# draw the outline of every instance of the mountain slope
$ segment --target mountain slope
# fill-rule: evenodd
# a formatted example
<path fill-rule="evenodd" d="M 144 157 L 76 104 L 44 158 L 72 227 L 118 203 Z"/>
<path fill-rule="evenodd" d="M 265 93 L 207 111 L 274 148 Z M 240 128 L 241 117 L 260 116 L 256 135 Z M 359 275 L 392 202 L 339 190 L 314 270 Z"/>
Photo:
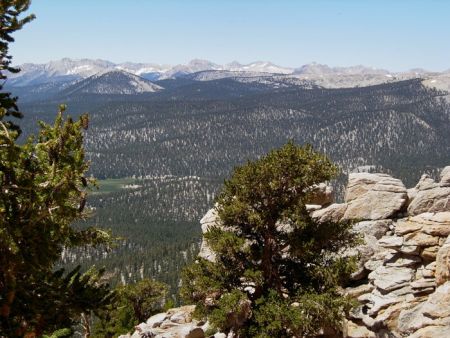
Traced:
<path fill-rule="evenodd" d="M 153 93 L 162 90 L 163 88 L 139 76 L 120 70 L 115 70 L 104 73 L 94 75 L 84 80 L 82 80 L 65 89 L 61 94 L 68 96 L 81 94 L 120 95 L 133 95 L 145 93 Z"/>

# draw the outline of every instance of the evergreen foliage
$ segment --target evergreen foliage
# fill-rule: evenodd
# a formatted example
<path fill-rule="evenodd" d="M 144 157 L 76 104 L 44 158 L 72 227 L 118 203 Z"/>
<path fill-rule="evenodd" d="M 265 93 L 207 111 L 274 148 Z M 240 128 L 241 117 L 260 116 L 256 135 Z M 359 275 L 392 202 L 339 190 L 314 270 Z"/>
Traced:
<path fill-rule="evenodd" d="M 319 329 L 329 327 L 338 330 L 343 315 L 353 304 L 339 292 L 339 288 L 353 270 L 355 260 L 340 258 L 339 252 L 357 242 L 356 234 L 351 233 L 351 222 L 331 223 L 318 223 L 308 215 L 305 204 L 311 194 L 311 185 L 332 179 L 338 170 L 326 157 L 316 152 L 309 146 L 301 147 L 289 142 L 284 146 L 257 160 L 235 169 L 231 178 L 225 182 L 224 188 L 218 198 L 216 207 L 221 224 L 211 227 L 205 235 L 208 244 L 216 254 L 216 262 L 200 259 L 184 272 L 182 295 L 187 302 L 195 302 L 197 315 L 208 318 L 213 325 L 225 332 L 232 331 L 240 337 L 257 337 L 310 336 L 318 333 Z"/>
<path fill-rule="evenodd" d="M 54 266 L 59 260 L 64 249 L 79 246 L 105 244 L 111 240 L 108 232 L 91 227 L 79 231 L 71 227 L 71 223 L 86 216 L 84 209 L 87 190 L 94 182 L 84 176 L 88 166 L 84 158 L 82 130 L 87 121 L 86 115 L 75 122 L 68 118 L 64 120 L 62 116 L 64 108 L 62 106 L 54 125 L 41 124 L 41 130 L 36 140 L 30 138 L 23 146 L 16 143 L 17 131 L 8 130 L 4 123 L 0 121 L 0 193 L 0 314 L 1 332 L 9 337 L 20 336 L 31 332 L 38 335 L 50 329 L 70 325 L 80 312 L 93 310 L 108 302 L 112 295 L 108 287 L 100 282 L 101 273 L 90 271 L 83 274 L 77 268 L 65 276 L 62 270 L 54 271 Z"/>
<path fill-rule="evenodd" d="M 5 71 L 12 73 L 16 73 L 20 70 L 11 66 L 12 57 L 8 54 L 9 50 L 9 43 L 15 41 L 11 34 L 18 30 L 19 30 L 27 23 L 34 19 L 34 15 L 29 15 L 22 18 L 19 16 L 29 8 L 30 0 L 1 0 L 0 3 L 0 121 L 1 121 L 9 117 L 21 118 L 22 116 L 16 104 L 17 98 L 12 96 L 11 93 L 2 92 L 3 85 L 7 78 Z M 20 130 L 17 124 L 10 120 L 8 120 L 3 122 L 6 127 L 20 132 Z"/>
<path fill-rule="evenodd" d="M 88 118 L 84 114 L 76 121 L 62 116 L 66 106 L 61 106 L 54 125 L 41 123 L 37 138 L 29 137 L 22 145 L 17 142 L 20 132 L 19 126 L 8 117 L 21 117 L 14 97 L 3 91 L 0 95 L 0 337 L 38 337 L 47 333 L 57 337 L 67 335 L 73 323 L 86 311 L 97 311 L 108 304 L 114 295 L 101 279 L 103 272 L 92 269 L 82 274 L 79 267 L 67 274 L 54 268 L 65 248 L 110 243 L 110 233 L 91 227 L 79 231 L 71 227 L 71 222 L 86 217 L 85 206 L 87 192 L 95 182 L 84 175 L 88 169 L 83 146 L 83 130 L 87 128 Z M 19 71 L 10 66 L 11 57 L 8 53 L 8 43 L 13 41 L 11 34 L 33 19 L 33 14 L 20 20 L 19 15 L 28 9 L 30 1 L 12 0 L 1 0 L 0 5 L 0 80 L 6 80 L 6 71 L 13 72 Z"/>
<path fill-rule="evenodd" d="M 115 337 L 120 334 L 124 334 L 131 330 L 136 325 L 145 321 L 154 314 L 162 311 L 167 291 L 167 286 L 159 282 L 149 279 L 144 279 L 135 284 L 123 285 L 116 288 L 116 299 L 110 305 L 98 314 L 99 320 L 95 328 L 95 333 L 93 337 L 103 338 L 108 337 Z"/>

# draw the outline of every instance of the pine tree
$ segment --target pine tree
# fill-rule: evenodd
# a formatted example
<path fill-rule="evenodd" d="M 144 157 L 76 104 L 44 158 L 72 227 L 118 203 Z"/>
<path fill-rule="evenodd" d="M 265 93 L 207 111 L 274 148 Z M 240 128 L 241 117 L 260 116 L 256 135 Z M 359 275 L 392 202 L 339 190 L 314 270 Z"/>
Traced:
<path fill-rule="evenodd" d="M 19 110 L 17 104 L 17 98 L 12 96 L 11 93 L 2 92 L 3 86 L 7 78 L 5 72 L 15 73 L 19 72 L 19 69 L 11 66 L 12 57 L 8 54 L 9 50 L 9 43 L 14 42 L 12 35 L 15 31 L 19 30 L 27 23 L 31 21 L 35 18 L 34 15 L 28 15 L 23 18 L 20 17 L 22 13 L 28 10 L 30 4 L 30 0 L 1 0 L 0 3 L 0 121 L 5 120 L 4 125 L 8 128 L 20 132 L 18 125 L 13 121 L 9 119 L 10 117 L 21 118 L 22 114 Z"/>
<path fill-rule="evenodd" d="M 83 274 L 77 269 L 65 276 L 62 270 L 54 271 L 54 266 L 59 260 L 64 249 L 76 246 L 94 245 L 108 243 L 110 239 L 109 233 L 95 228 L 76 230 L 70 225 L 76 220 L 86 217 L 84 210 L 87 191 L 94 182 L 84 176 L 88 166 L 84 158 L 82 129 L 88 119 L 84 115 L 77 123 L 68 118 L 64 121 L 62 108 L 53 126 L 41 123 L 41 130 L 36 141 L 31 137 L 23 146 L 16 143 L 18 133 L 7 128 L 4 123 L 0 122 L 0 307 L 0 333 L 9 337 L 20 336 L 30 333 L 38 335 L 61 326 L 70 326 L 75 318 L 83 312 L 93 310 L 107 303 L 112 296 L 108 287 L 100 283 L 100 275 L 94 272 Z"/>
<path fill-rule="evenodd" d="M 125 334 L 138 324 L 145 321 L 154 314 L 162 311 L 165 302 L 168 289 L 165 284 L 149 279 L 144 279 L 136 283 L 116 287 L 116 296 L 114 301 L 103 310 L 98 313 L 98 320 L 93 337 L 103 338 L 116 337 L 121 334 Z"/>
<path fill-rule="evenodd" d="M 11 117 L 21 118 L 17 105 L 17 100 L 8 93 L 0 92 L 0 337 L 37 337 L 61 328 L 53 336 L 67 335 L 71 326 L 83 312 L 96 311 L 109 304 L 114 295 L 106 284 L 101 281 L 102 272 L 91 270 L 83 274 L 78 267 L 66 275 L 63 270 L 55 270 L 55 265 L 59 260 L 64 249 L 76 246 L 107 244 L 111 241 L 109 233 L 95 228 L 75 229 L 70 224 L 86 217 L 85 206 L 87 192 L 95 181 L 84 177 L 89 165 L 84 158 L 83 131 L 88 125 L 87 115 L 82 115 L 78 121 L 63 117 L 65 106 L 61 106 L 54 125 L 41 123 L 39 133 L 36 138 L 30 137 L 20 145 L 17 141 L 21 130 Z M 8 53 L 8 43 L 13 41 L 11 34 L 33 19 L 32 14 L 20 20 L 20 15 L 29 8 L 29 0 L 0 0 L 0 79 L 5 81 L 7 72 L 17 72 L 11 65 L 11 57 Z"/>
<path fill-rule="evenodd" d="M 226 332 L 232 332 L 239 337 L 280 337 L 293 336 L 300 337 L 313 335 L 325 327 L 339 330 L 343 315 L 351 306 L 351 301 L 340 293 L 340 286 L 348 277 L 354 266 L 354 260 L 341 257 L 338 252 L 354 244 L 357 239 L 353 233 L 349 222 L 335 223 L 331 222 L 319 223 L 312 219 L 306 209 L 305 204 L 313 192 L 312 185 L 332 179 L 337 174 L 337 168 L 323 155 L 316 153 L 310 146 L 300 147 L 291 142 L 257 160 L 235 169 L 231 178 L 225 182 L 223 189 L 217 200 L 216 208 L 221 224 L 211 227 L 205 235 L 205 239 L 217 257 L 214 262 L 201 259 L 184 271 L 182 293 L 184 301 L 196 303 L 196 316 L 207 318 L 216 328 Z"/>

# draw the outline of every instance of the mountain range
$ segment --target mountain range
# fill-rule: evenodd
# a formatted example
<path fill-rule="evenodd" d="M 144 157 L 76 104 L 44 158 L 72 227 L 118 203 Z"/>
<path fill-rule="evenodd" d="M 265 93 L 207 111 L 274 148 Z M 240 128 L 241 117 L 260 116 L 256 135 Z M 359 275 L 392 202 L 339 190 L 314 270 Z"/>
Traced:
<path fill-rule="evenodd" d="M 275 74 L 295 79 L 308 80 L 325 87 L 350 87 L 375 84 L 418 77 L 423 78 L 445 78 L 447 83 L 450 76 L 450 71 L 438 73 L 420 69 L 415 69 L 405 72 L 391 72 L 387 70 L 364 66 L 338 67 L 332 67 L 316 63 L 307 64 L 297 68 L 279 66 L 269 62 L 258 61 L 248 64 L 240 64 L 237 60 L 223 66 L 206 60 L 195 59 L 184 65 L 163 65 L 152 63 L 135 63 L 129 62 L 117 64 L 106 60 L 76 59 L 65 58 L 58 61 L 53 61 L 43 64 L 27 63 L 19 66 L 21 73 L 9 75 L 8 85 L 16 87 L 78 81 L 96 75 L 119 70 L 136 75 L 151 81 L 184 77 L 197 73 L 203 73 L 196 80 L 207 80 L 228 77 L 254 77 Z"/>
<path fill-rule="evenodd" d="M 151 80 L 158 80 L 177 77 L 197 72 L 203 71 L 226 70 L 236 72 L 244 71 L 253 72 L 291 74 L 295 69 L 280 67 L 268 62 L 256 62 L 246 65 L 242 65 L 237 62 L 233 62 L 224 66 L 215 64 L 205 60 L 193 60 L 185 65 L 176 65 L 174 66 L 149 63 L 131 63 L 131 62 L 116 64 L 109 61 L 101 60 L 81 59 L 77 60 L 65 58 L 58 61 L 53 61 L 43 64 L 38 64 L 28 63 L 18 66 L 22 71 L 18 74 L 10 74 L 10 84 L 16 86 L 34 85 L 49 82 L 67 81 L 86 78 L 97 74 L 115 70 L 122 70 L 142 77 Z"/>

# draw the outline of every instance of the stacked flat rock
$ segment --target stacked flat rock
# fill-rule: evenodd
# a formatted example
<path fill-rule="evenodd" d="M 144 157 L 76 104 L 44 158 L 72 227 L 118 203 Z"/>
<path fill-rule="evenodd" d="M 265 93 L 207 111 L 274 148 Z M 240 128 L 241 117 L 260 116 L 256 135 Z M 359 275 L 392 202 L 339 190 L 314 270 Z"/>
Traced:
<path fill-rule="evenodd" d="M 360 271 L 358 276 L 364 283 L 355 288 L 350 287 L 346 290 L 348 294 L 357 299 L 360 305 L 355 308 L 345 324 L 345 336 L 354 338 L 371 337 L 450 337 L 450 206 L 449 202 L 450 196 L 450 167 L 446 167 L 442 172 L 440 182 L 436 182 L 426 175 L 422 176 L 416 187 L 407 191 L 404 203 L 399 200 L 389 202 L 391 213 L 386 202 L 381 200 L 382 207 L 378 208 L 377 203 L 368 204 L 364 207 L 362 203 L 358 203 L 357 212 L 347 213 L 351 205 L 359 196 L 373 196 L 374 192 L 379 190 L 376 179 L 367 180 L 363 174 L 349 181 L 349 189 L 346 196 L 346 211 L 341 219 L 370 219 L 382 214 L 390 221 L 388 230 L 376 223 L 359 222 L 355 226 L 355 230 L 363 234 L 366 244 L 356 249 L 361 256 L 365 274 Z M 403 185 L 397 182 L 391 192 L 394 199 L 402 194 L 403 200 L 405 191 L 399 188 Z M 313 216 L 320 220 L 328 211 L 323 209 L 314 211 Z M 378 237 L 370 237 L 366 226 L 373 226 L 372 233 L 376 233 Z M 370 174 L 382 177 L 385 182 L 395 182 L 394 180 L 377 174 Z M 370 210 L 375 204 L 377 211 Z M 333 204 L 326 209 L 332 210 Z M 368 246 L 373 249 L 367 251 Z M 365 187 L 363 181 L 368 183 Z"/>

